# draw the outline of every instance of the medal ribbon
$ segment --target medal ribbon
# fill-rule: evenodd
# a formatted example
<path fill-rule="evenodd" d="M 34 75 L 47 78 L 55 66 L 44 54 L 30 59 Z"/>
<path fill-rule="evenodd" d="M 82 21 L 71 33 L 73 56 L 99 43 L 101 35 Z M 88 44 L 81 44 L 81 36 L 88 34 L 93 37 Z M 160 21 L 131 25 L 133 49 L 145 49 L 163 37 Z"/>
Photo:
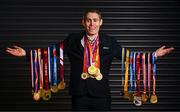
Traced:
<path fill-rule="evenodd" d="M 56 46 L 54 44 L 53 49 L 53 66 L 54 64 L 53 69 L 53 86 L 57 85 L 57 63 L 56 50 Z"/>
<path fill-rule="evenodd" d="M 49 79 L 50 88 L 52 85 L 51 79 L 52 77 L 52 62 L 51 53 L 51 49 L 52 48 L 48 47 L 48 65 Z"/>
<path fill-rule="evenodd" d="M 128 75 L 129 71 L 129 49 L 127 49 L 126 52 L 126 56 L 125 69 L 125 78 L 124 91 L 128 91 L 128 77 L 129 73 Z"/>
<path fill-rule="evenodd" d="M 130 52 L 130 58 L 129 62 L 130 66 L 129 64 L 130 68 L 129 66 L 130 70 L 130 79 L 129 92 L 132 92 L 133 84 L 133 52 Z"/>
<path fill-rule="evenodd" d="M 34 57 L 35 69 L 35 92 L 38 92 L 38 88 L 39 90 L 38 85 L 38 61 L 37 50 L 34 51 L 34 55 L 35 59 Z"/>
<path fill-rule="evenodd" d="M 48 69 L 48 52 L 46 47 L 44 50 L 44 74 L 45 78 L 44 83 L 45 81 L 44 88 L 46 90 L 50 89 L 49 88 L 49 82 Z"/>
<path fill-rule="evenodd" d="M 38 48 L 38 60 L 39 64 L 40 78 L 40 89 L 43 89 L 43 66 L 42 55 L 41 50 L 42 49 Z"/>
<path fill-rule="evenodd" d="M 136 52 L 134 52 L 133 59 L 133 79 L 134 87 L 134 91 L 136 91 Z"/>
<path fill-rule="evenodd" d="M 143 79 L 143 84 L 144 88 L 143 93 L 146 94 L 146 67 L 145 58 L 146 60 L 145 55 L 147 53 L 143 53 L 142 58 L 142 65 Z"/>
<path fill-rule="evenodd" d="M 100 63 L 99 50 L 99 38 L 98 36 L 93 44 L 92 44 L 88 41 L 86 42 L 88 47 L 90 59 L 90 65 L 94 65 L 95 67 L 100 68 Z"/>
<path fill-rule="evenodd" d="M 34 74 L 35 76 L 34 71 L 34 51 L 32 49 L 30 52 L 30 56 L 31 70 L 31 74 L 32 88 L 32 92 L 34 92 Z"/>
<path fill-rule="evenodd" d="M 60 43 L 60 78 L 63 83 L 64 81 L 64 68 L 63 57 L 64 43 L 62 43 L 64 42 Z"/>
<path fill-rule="evenodd" d="M 137 82 L 137 96 L 140 96 L 140 53 L 138 53 L 136 59 L 136 68 Z"/>
<path fill-rule="evenodd" d="M 83 65 L 83 73 L 87 73 L 87 69 L 88 65 L 87 60 L 88 62 L 87 54 L 88 56 L 87 43 L 87 38 L 84 37 L 83 40 L 84 38 L 84 52 Z"/>
<path fill-rule="evenodd" d="M 152 54 L 152 58 L 153 72 L 153 95 L 156 95 L 156 77 L 155 79 L 156 75 L 156 58 L 154 54 Z"/>
<path fill-rule="evenodd" d="M 151 53 L 149 51 L 148 54 L 148 92 L 150 97 L 150 91 L 151 79 L 151 64 L 150 59 L 151 55 L 150 57 Z"/>
<path fill-rule="evenodd" d="M 122 61 L 121 59 L 122 63 L 122 69 L 121 67 L 122 73 L 122 92 L 121 90 L 122 94 L 121 92 L 122 96 L 123 94 L 124 87 L 123 89 L 124 85 L 124 74 L 125 76 L 124 72 L 125 60 L 126 49 L 124 48 L 122 48 Z"/>

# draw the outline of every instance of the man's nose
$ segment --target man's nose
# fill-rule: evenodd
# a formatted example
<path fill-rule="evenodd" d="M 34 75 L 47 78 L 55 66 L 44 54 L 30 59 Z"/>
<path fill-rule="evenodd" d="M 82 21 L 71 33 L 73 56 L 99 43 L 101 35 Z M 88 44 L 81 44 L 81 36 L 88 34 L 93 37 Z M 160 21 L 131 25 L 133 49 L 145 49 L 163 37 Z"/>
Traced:
<path fill-rule="evenodd" d="M 93 21 L 90 21 L 90 22 L 91 27 L 94 23 Z"/>

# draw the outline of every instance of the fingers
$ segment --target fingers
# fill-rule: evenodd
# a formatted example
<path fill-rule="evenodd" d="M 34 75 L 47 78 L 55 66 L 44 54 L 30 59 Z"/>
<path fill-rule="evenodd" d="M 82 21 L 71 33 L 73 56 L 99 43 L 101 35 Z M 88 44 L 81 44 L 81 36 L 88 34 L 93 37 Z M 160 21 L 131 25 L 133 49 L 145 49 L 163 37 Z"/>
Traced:
<path fill-rule="evenodd" d="M 168 54 L 174 50 L 174 48 L 172 46 L 171 48 L 167 48 L 166 50 Z"/>
<path fill-rule="evenodd" d="M 15 50 L 16 49 L 7 48 L 6 51 L 7 52 L 13 55 L 17 56 L 17 54 Z"/>
<path fill-rule="evenodd" d="M 14 45 L 13 47 L 17 49 L 23 49 L 21 47 Z"/>
<path fill-rule="evenodd" d="M 15 49 L 9 48 L 7 48 L 6 51 L 11 51 Z"/>
<path fill-rule="evenodd" d="M 16 52 L 17 49 L 9 48 L 7 48 L 6 51 L 10 53 L 12 52 Z"/>
<path fill-rule="evenodd" d="M 163 49 L 167 46 L 164 45 L 159 49 Z"/>
<path fill-rule="evenodd" d="M 25 54 L 21 48 L 17 46 L 13 46 L 16 48 L 10 48 L 10 47 L 6 49 L 6 53 L 7 52 L 15 56 L 21 56 L 25 55 Z"/>

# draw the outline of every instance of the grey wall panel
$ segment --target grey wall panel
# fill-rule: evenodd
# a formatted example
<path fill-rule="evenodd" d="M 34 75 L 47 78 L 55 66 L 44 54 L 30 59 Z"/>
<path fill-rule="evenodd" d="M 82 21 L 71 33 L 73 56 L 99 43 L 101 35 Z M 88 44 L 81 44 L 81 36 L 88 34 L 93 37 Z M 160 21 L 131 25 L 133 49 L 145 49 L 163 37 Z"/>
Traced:
<path fill-rule="evenodd" d="M 78 32 L 83 29 L 80 22 L 83 12 L 86 8 L 96 8 L 101 10 L 104 21 L 102 28 L 102 32 L 106 33 L 117 39 L 118 43 L 135 51 L 153 51 L 162 45 L 172 46 L 175 47 L 175 51 L 165 57 L 158 59 L 157 64 L 157 86 L 158 104 L 153 105 L 148 102 L 141 107 L 136 107 L 130 102 L 122 98 L 120 94 L 121 86 L 121 79 L 122 75 L 121 70 L 121 61 L 117 59 L 114 59 L 112 64 L 109 78 L 112 97 L 112 110 L 125 111 L 174 111 L 180 109 L 179 104 L 180 97 L 179 94 L 180 92 L 178 83 L 180 80 L 179 59 L 180 61 L 180 38 L 179 40 L 180 32 L 180 18 L 178 17 L 180 13 L 179 6 L 180 5 L 178 0 L 95 0 L 68 0 L 64 1 L 56 0 L 20 0 L 16 1 L 10 0 L 1 0 L 0 5 L 0 58 L 0 86 L 1 90 L 0 95 L 1 100 L 0 105 L 0 110 L 52 110 L 71 110 L 71 96 L 68 95 L 68 87 L 65 90 L 53 95 L 51 101 L 42 101 L 36 102 L 32 100 L 31 91 L 30 63 L 24 58 L 18 57 L 14 57 L 4 52 L 5 47 L 14 45 L 15 44 L 27 48 L 47 47 L 49 45 L 65 39 L 68 34 L 72 32 Z M 69 80 L 70 63 L 67 57 L 65 57 L 65 80 L 68 86 Z"/>

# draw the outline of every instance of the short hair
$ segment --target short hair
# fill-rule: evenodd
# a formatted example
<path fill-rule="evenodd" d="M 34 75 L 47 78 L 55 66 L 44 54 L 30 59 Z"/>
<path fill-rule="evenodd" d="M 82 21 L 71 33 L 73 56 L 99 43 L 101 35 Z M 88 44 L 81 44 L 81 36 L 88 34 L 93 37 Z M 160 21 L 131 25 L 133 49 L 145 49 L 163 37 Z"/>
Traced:
<path fill-rule="evenodd" d="M 101 18 L 102 20 L 102 16 L 100 11 L 96 9 L 89 9 L 85 10 L 83 15 L 83 19 L 86 19 L 88 13 L 94 13 L 98 14 L 100 20 Z"/>

